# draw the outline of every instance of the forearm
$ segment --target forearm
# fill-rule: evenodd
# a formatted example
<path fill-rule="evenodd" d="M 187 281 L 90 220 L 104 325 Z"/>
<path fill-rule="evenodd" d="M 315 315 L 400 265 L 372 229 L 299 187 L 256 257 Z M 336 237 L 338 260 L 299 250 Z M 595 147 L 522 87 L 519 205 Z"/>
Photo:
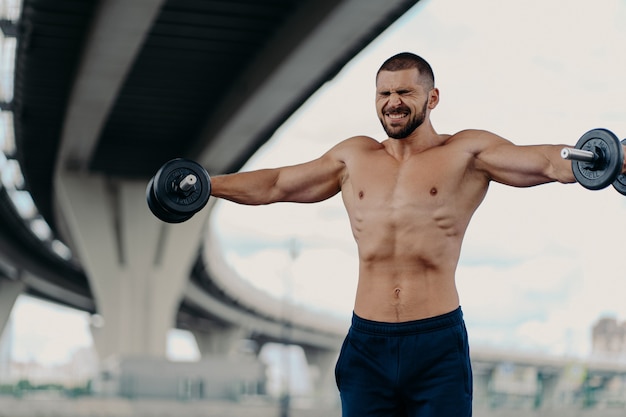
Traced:
<path fill-rule="evenodd" d="M 275 186 L 278 180 L 278 169 L 264 169 L 251 172 L 241 172 L 211 177 L 211 195 L 215 197 L 221 198 L 241 204 L 250 205 L 259 205 L 268 204 L 277 201 Z"/>

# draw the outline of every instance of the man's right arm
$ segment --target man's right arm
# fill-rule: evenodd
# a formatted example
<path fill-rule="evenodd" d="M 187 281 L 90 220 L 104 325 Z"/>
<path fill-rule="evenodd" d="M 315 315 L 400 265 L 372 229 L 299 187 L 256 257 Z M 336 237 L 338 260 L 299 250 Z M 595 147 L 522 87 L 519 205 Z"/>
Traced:
<path fill-rule="evenodd" d="M 340 191 L 345 164 L 337 156 L 339 152 L 335 147 L 319 158 L 312 161 L 296 165 L 216 176 L 211 178 L 212 192 L 213 196 L 229 200 L 240 204 L 253 205 L 261 205 L 279 202 L 289 202 L 310 203 L 324 200 L 331 197 Z"/>

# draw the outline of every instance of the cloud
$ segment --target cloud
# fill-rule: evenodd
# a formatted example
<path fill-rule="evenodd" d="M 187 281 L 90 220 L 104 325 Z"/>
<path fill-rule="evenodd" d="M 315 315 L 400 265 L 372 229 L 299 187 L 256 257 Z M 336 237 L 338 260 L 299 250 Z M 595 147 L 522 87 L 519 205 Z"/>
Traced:
<path fill-rule="evenodd" d="M 60 364 L 68 362 L 74 352 L 82 347 L 91 346 L 92 342 L 87 323 L 88 314 L 30 297 L 19 296 L 11 314 L 13 337 L 13 343 L 11 355 L 13 360 L 23 362 L 35 361 L 48 364 Z"/>

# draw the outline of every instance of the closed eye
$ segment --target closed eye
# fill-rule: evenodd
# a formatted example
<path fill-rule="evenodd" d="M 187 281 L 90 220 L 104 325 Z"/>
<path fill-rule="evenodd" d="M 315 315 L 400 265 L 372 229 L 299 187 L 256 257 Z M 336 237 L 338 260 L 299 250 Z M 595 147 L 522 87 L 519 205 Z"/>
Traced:
<path fill-rule="evenodd" d="M 412 90 L 404 89 L 402 90 L 398 90 L 393 92 L 389 91 L 382 91 L 378 92 L 378 95 L 382 97 L 387 97 L 391 95 L 392 93 L 396 93 L 397 95 L 404 96 L 408 95 L 412 93 Z"/>

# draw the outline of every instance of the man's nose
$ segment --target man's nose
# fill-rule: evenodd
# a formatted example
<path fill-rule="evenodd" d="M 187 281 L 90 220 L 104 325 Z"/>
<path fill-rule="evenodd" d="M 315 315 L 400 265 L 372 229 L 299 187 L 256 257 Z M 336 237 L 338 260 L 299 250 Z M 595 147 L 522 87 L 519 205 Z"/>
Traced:
<path fill-rule="evenodd" d="M 389 104 L 394 105 L 394 106 L 402 103 L 400 96 L 398 93 L 391 93 L 389 97 Z"/>

